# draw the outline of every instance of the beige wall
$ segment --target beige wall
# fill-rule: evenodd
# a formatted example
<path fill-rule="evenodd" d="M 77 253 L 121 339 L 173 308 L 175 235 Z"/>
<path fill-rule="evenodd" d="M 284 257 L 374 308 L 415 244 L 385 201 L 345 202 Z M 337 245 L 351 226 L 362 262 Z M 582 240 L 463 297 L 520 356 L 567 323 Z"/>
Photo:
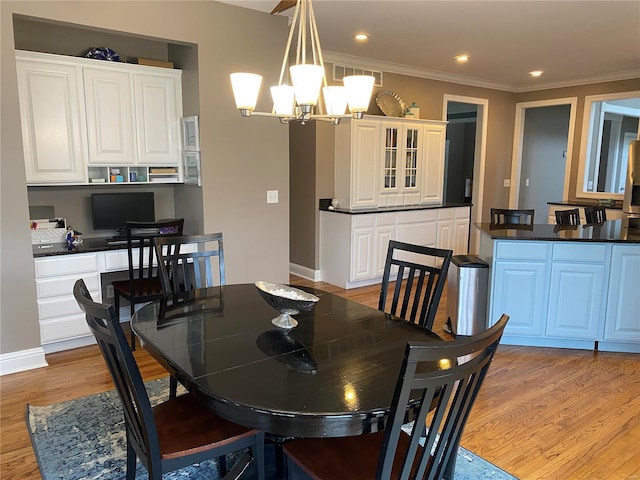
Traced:
<path fill-rule="evenodd" d="M 189 1 L 145 2 L 98 2 L 92 1 L 52 2 L 18 2 L 4 1 L 0 3 L 1 61 L 1 189 L 1 201 L 0 354 L 38 347 L 40 343 L 35 297 L 33 266 L 27 222 L 28 213 L 20 127 L 14 54 L 13 14 L 137 35 L 144 37 L 198 46 L 198 72 L 201 144 L 203 168 L 202 208 L 205 231 L 223 231 L 224 236 L 228 283 L 252 282 L 259 279 L 280 282 L 288 281 L 289 240 L 288 221 L 288 130 L 277 122 L 265 118 L 242 119 L 234 107 L 228 76 L 233 71 L 246 70 L 264 73 L 266 86 L 276 82 L 287 31 L 287 19 L 211 2 Z M 280 204 L 266 205 L 266 190 L 280 190 Z M 259 109 L 271 109 L 264 91 Z"/>

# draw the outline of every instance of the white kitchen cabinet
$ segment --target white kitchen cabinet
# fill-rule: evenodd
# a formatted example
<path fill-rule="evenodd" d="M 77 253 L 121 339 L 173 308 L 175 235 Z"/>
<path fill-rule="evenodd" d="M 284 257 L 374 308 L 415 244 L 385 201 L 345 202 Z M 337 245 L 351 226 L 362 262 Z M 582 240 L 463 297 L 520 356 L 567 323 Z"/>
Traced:
<path fill-rule="evenodd" d="M 607 248 L 606 244 L 586 244 L 563 243 L 552 245 L 553 249 L 550 276 L 548 307 L 546 325 L 546 336 L 596 340 L 598 336 L 600 320 L 604 314 L 605 307 L 602 297 L 606 294 Z"/>
<path fill-rule="evenodd" d="M 470 215 L 470 207 L 456 207 L 454 208 L 438 209 L 437 248 L 452 250 L 454 255 L 468 254 L 469 227 Z"/>
<path fill-rule="evenodd" d="M 441 203 L 443 188 L 445 132 L 446 122 L 402 119 L 387 117 L 376 118 L 369 116 L 362 120 L 346 120 L 335 128 L 335 195 L 341 206 L 351 209 L 364 209 L 368 208 Z"/>
<path fill-rule="evenodd" d="M 101 300 L 100 259 L 100 253 L 79 254 L 41 257 L 34 259 L 37 301 L 41 339 L 41 343 L 46 353 L 92 344 L 95 340 L 87 325 L 85 316 L 78 306 L 73 295 L 73 287 L 77 279 L 83 278 L 95 302 Z"/>
<path fill-rule="evenodd" d="M 106 164 L 123 165 L 134 164 L 136 160 L 134 125 L 135 120 L 131 76 L 128 72 L 102 68 L 83 68 L 83 74 L 89 151 L 88 164 Z"/>
<path fill-rule="evenodd" d="M 421 196 L 420 203 L 425 204 L 436 204 L 441 203 L 443 199 L 444 177 L 444 158 L 446 134 L 446 123 L 431 123 L 424 126 L 423 137 L 421 174 Z"/>
<path fill-rule="evenodd" d="M 320 211 L 320 272 L 321 280 L 344 288 L 352 288 L 381 282 L 384 270 L 389 241 L 393 240 L 432 247 L 435 247 L 442 236 L 439 231 L 440 227 L 447 230 L 448 242 L 455 242 L 454 236 L 455 230 L 454 222 L 457 216 L 462 219 L 469 207 L 458 207 L 454 208 L 431 208 L 392 212 L 352 214 L 327 211 Z M 447 224 L 439 222 L 438 217 L 441 211 L 450 211 L 444 216 L 452 220 Z"/>
<path fill-rule="evenodd" d="M 87 176 L 85 161 L 87 153 L 84 103 L 81 93 L 81 71 L 79 66 L 71 64 L 59 64 L 49 61 L 35 60 L 29 57 L 16 54 L 16 62 L 26 178 L 27 185 L 85 183 Z"/>
<path fill-rule="evenodd" d="M 182 114 L 181 71 L 170 69 L 31 52 L 18 51 L 16 55 L 18 70 L 20 99 L 27 179 L 29 184 L 144 183 L 152 182 L 171 183 L 182 181 L 182 165 L 179 137 L 179 125 Z"/>
<path fill-rule="evenodd" d="M 136 135 L 138 155 L 138 163 L 142 164 L 153 165 L 171 164 L 176 165 L 180 164 L 178 137 L 179 118 L 182 116 L 181 105 L 178 112 L 177 100 L 182 97 L 177 75 L 141 74 L 133 74 L 136 121 Z"/>
<path fill-rule="evenodd" d="M 622 343 L 635 343 L 635 348 L 626 351 L 640 351 L 640 245 L 614 245 L 612 249 L 608 296 L 605 316 L 603 340 L 599 343 L 601 349 L 614 351 L 619 350 Z"/>

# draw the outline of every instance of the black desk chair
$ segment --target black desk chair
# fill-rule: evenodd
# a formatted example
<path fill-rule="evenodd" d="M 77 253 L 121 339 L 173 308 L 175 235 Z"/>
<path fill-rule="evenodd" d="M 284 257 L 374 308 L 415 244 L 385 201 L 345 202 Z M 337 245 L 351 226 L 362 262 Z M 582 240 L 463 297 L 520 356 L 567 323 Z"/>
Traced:
<path fill-rule="evenodd" d="M 498 322 L 488 330 L 477 335 L 440 343 L 409 343 L 406 348 L 403 363 L 399 373 L 388 420 L 383 431 L 353 437 L 301 439 L 291 441 L 284 446 L 290 480 L 297 478 L 311 478 L 315 480 L 380 479 L 402 478 L 413 479 L 453 479 L 457 452 L 464 427 L 508 320 L 508 315 L 502 315 Z M 423 398 L 409 436 L 401 430 L 407 410 L 407 404 L 411 394 L 416 398 Z M 442 358 L 450 361 L 450 367 L 442 370 L 425 369 L 426 373 L 419 373 L 423 364 L 443 362 Z M 424 447 L 420 446 L 421 437 L 425 438 Z"/>
<path fill-rule="evenodd" d="M 152 408 L 139 370 L 116 315 L 112 305 L 94 303 L 84 282 L 81 278 L 74 285 L 74 297 L 85 314 L 87 322 L 98 343 L 122 403 L 125 422 L 127 449 L 126 480 L 135 479 L 136 458 L 138 457 L 149 473 L 149 479 L 161 480 L 162 474 L 216 457 L 221 458 L 225 455 L 249 447 L 254 455 L 245 454 L 224 479 L 239 479 L 255 459 L 259 480 L 265 479 L 264 450 L 264 433 L 241 426 L 219 417 L 204 407 L 191 395 L 180 395 Z"/>
<path fill-rule="evenodd" d="M 120 320 L 120 297 L 129 301 L 131 318 L 135 312 L 135 305 L 160 299 L 163 295 L 160 279 L 157 272 L 157 260 L 154 245 L 155 239 L 162 236 L 182 235 L 184 219 L 174 219 L 155 222 L 127 222 L 126 232 L 127 236 L 128 266 L 128 280 L 114 281 L 112 285 L 114 290 L 114 304 L 118 320 Z M 135 350 L 135 333 L 131 330 L 130 338 L 132 350 Z"/>
<path fill-rule="evenodd" d="M 567 226 L 569 225 L 574 226 L 580 225 L 580 216 L 578 207 L 573 209 L 563 210 L 555 210 L 556 226 Z"/>
<path fill-rule="evenodd" d="M 587 207 L 584 207 L 585 214 L 586 224 L 593 224 L 602 223 L 607 220 L 606 215 L 606 207 L 602 206 L 591 206 Z"/>
<path fill-rule="evenodd" d="M 496 225 L 509 225 L 514 224 L 529 225 L 533 225 L 534 221 L 534 209 L 501 209 L 491 208 L 491 224 Z"/>
<path fill-rule="evenodd" d="M 447 273 L 453 252 L 449 250 L 439 249 L 394 241 L 390 241 L 388 249 L 378 305 L 379 310 L 401 317 L 418 324 L 428 329 L 432 329 L 439 303 L 447 277 Z M 390 282 L 395 282 L 390 306 L 387 305 L 387 298 Z"/>

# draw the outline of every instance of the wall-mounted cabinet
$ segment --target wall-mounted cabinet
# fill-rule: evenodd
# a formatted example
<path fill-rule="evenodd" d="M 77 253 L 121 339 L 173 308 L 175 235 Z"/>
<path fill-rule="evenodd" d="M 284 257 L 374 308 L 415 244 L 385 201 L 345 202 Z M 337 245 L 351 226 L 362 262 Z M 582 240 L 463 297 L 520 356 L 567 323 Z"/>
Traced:
<path fill-rule="evenodd" d="M 16 55 L 25 157 L 28 184 L 57 184 L 175 182 L 182 181 L 182 162 L 179 141 L 179 121 L 182 114 L 181 89 L 181 70 L 169 69 L 31 52 L 17 51 Z M 119 174 L 112 175 L 113 170 L 120 170 Z M 52 130 L 59 133 L 50 135 Z"/>
<path fill-rule="evenodd" d="M 443 197 L 444 153 L 446 130 L 446 122 L 369 116 L 357 121 L 347 120 L 336 127 L 335 158 L 335 195 L 339 200 L 341 206 L 354 209 L 442 203 Z"/>

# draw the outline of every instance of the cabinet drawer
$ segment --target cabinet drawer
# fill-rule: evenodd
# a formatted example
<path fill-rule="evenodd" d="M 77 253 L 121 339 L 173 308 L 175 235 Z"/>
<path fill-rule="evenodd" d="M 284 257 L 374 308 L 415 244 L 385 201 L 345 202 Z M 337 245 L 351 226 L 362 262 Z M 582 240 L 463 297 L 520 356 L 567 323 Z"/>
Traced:
<path fill-rule="evenodd" d="M 84 336 L 91 334 L 85 318 L 84 314 L 79 314 L 53 320 L 40 321 L 41 340 L 42 344 Z"/>
<path fill-rule="evenodd" d="M 82 278 L 90 291 L 100 291 L 100 277 L 98 273 L 89 273 L 91 274 L 69 276 L 44 279 L 40 279 L 36 280 L 37 299 L 39 299 L 58 296 L 71 295 L 73 291 L 73 286 L 78 279 Z"/>
<path fill-rule="evenodd" d="M 438 218 L 438 209 L 430 209 L 426 210 L 419 210 L 406 212 L 402 212 L 397 214 L 397 220 L 396 220 L 398 224 L 407 223 L 415 223 L 432 221 L 436 221 Z"/>
<path fill-rule="evenodd" d="M 469 219 L 470 217 L 470 207 L 458 207 L 454 209 L 455 211 L 455 218 L 457 219 L 464 218 Z"/>
<path fill-rule="evenodd" d="M 375 225 L 378 226 L 383 226 L 394 225 L 395 223 L 395 216 L 392 212 L 387 214 L 382 214 L 376 215 L 375 220 Z"/>
<path fill-rule="evenodd" d="M 548 256 L 548 245 L 544 243 L 522 241 L 512 242 L 502 242 L 498 241 L 496 247 L 496 257 L 500 259 L 529 260 L 546 260 Z"/>
<path fill-rule="evenodd" d="M 444 220 L 453 219 L 455 216 L 455 209 L 451 208 L 441 208 L 443 209 L 438 209 L 438 220 Z"/>
<path fill-rule="evenodd" d="M 554 261 L 563 261 L 570 260 L 582 262 L 605 262 L 607 255 L 607 246 L 603 244 L 567 243 L 553 245 L 553 252 L 552 256 Z"/>
<path fill-rule="evenodd" d="M 367 227 L 371 227 L 374 225 L 375 215 L 355 215 L 353 218 L 353 227 L 356 228 Z"/>
<path fill-rule="evenodd" d="M 39 315 L 39 319 L 43 320 L 66 316 L 81 313 L 81 311 L 74 297 L 72 296 L 67 296 L 50 299 L 37 300 Z M 94 301 L 100 301 L 101 295 L 99 291 L 91 291 L 91 295 Z"/>
<path fill-rule="evenodd" d="M 73 255 L 65 255 L 58 257 L 53 257 L 41 258 L 34 260 L 35 272 L 36 278 L 59 276 L 82 273 L 94 272 L 98 272 L 98 261 L 97 254 L 77 254 Z"/>

